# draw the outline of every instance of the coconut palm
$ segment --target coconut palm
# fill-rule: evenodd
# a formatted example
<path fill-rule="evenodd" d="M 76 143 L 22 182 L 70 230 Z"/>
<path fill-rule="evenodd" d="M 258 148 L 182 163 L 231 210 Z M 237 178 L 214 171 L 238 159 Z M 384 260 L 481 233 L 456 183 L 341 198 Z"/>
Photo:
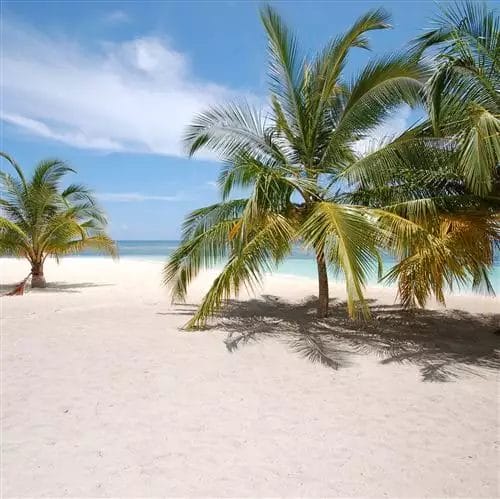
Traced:
<path fill-rule="evenodd" d="M 0 222 L 0 256 L 10 256 L 26 258 L 31 266 L 31 287 L 45 287 L 44 262 L 50 256 L 57 259 L 64 255 L 77 253 L 87 248 L 92 248 L 116 256 L 116 245 L 105 232 L 106 220 L 104 215 L 97 205 L 92 193 L 85 187 L 74 183 L 62 189 L 60 185 L 62 178 L 68 173 L 75 171 L 61 160 L 42 160 L 36 165 L 31 178 L 27 178 L 18 164 L 8 154 L 0 153 L 1 157 L 8 161 L 15 171 L 15 176 L 1 170 L 0 181 L 2 188 L 0 200 L 1 211 Z"/>
<path fill-rule="evenodd" d="M 416 40 L 415 47 L 420 54 L 424 55 L 431 49 L 438 50 L 438 55 L 434 59 L 434 72 L 427 86 L 427 104 L 433 135 L 437 137 L 448 137 L 453 139 L 460 153 L 459 162 L 459 171 L 470 191 L 480 196 L 486 196 L 494 190 L 500 195 L 498 168 L 500 157 L 500 18 L 495 10 L 489 8 L 486 3 L 469 2 L 441 8 L 441 15 L 435 19 L 436 28 L 430 30 Z"/>
<path fill-rule="evenodd" d="M 431 47 L 438 51 L 433 60 L 433 72 L 425 86 L 424 108 L 428 114 L 423 121 L 383 147 L 352 164 L 343 172 L 346 179 L 357 187 L 348 200 L 383 209 L 376 220 L 385 230 L 385 239 L 380 242 L 396 256 L 397 263 L 386 276 L 388 282 L 397 282 L 403 304 L 407 306 L 424 305 L 431 295 L 444 304 L 444 291 L 458 284 L 493 292 L 488 276 L 494 257 L 494 247 L 500 242 L 499 212 L 500 202 L 499 159 L 500 155 L 499 56 L 500 24 L 498 16 L 483 4 L 466 3 L 443 9 L 436 28 L 420 37 L 413 47 L 418 57 L 426 57 Z"/>
<path fill-rule="evenodd" d="M 173 299 L 184 300 L 189 284 L 201 269 L 226 262 L 187 328 L 200 326 L 232 295 L 237 294 L 242 287 L 252 288 L 261 281 L 264 272 L 271 270 L 290 253 L 293 243 L 300 242 L 315 252 L 318 274 L 318 317 L 328 315 L 328 267 L 345 275 L 349 314 L 368 313 L 363 293 L 366 276 L 378 259 L 376 229 L 365 207 L 343 203 L 341 191 L 350 188 L 342 178 L 342 171 L 357 158 L 357 143 L 364 139 L 402 103 L 413 105 L 419 102 L 425 70 L 415 59 L 397 55 L 371 61 L 354 79 L 345 78 L 345 67 L 351 49 L 369 47 L 367 32 L 389 28 L 389 15 L 381 9 L 371 11 L 358 19 L 346 33 L 332 40 L 323 51 L 309 60 L 301 56 L 296 39 L 272 8 L 266 6 L 260 14 L 268 37 L 270 92 L 269 110 L 265 113 L 257 110 L 247 103 L 235 103 L 214 107 L 196 117 L 186 133 L 185 143 L 191 156 L 203 147 L 217 153 L 225 161 L 219 179 L 222 202 L 192 212 L 185 221 L 181 245 L 172 255 L 164 270 L 165 283 L 171 287 Z M 243 191 L 249 195 L 235 199 L 234 194 Z"/>

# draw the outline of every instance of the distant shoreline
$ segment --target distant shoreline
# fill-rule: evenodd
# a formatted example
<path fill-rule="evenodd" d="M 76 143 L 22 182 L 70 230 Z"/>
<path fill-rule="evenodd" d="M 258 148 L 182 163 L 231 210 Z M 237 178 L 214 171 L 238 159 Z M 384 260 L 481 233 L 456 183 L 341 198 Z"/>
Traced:
<path fill-rule="evenodd" d="M 63 266 L 72 269 L 77 261 L 80 267 L 84 261 L 87 265 L 92 263 L 91 267 L 102 269 L 103 273 L 112 272 L 113 266 L 119 266 L 121 262 L 132 262 L 140 267 L 144 266 L 157 275 L 159 283 L 161 280 L 161 271 L 168 255 L 161 257 L 157 255 L 121 255 L 118 260 L 113 260 L 109 257 L 97 255 L 72 255 L 61 258 L 59 266 L 54 259 L 48 259 L 47 264 L 56 268 Z M 2 273 L 1 283 L 5 285 L 17 282 L 24 276 L 23 272 L 28 270 L 28 263 L 21 259 L 9 257 L 0 257 L 0 269 Z M 315 292 L 317 284 L 316 275 L 305 275 L 279 270 L 265 273 L 264 280 L 294 281 Z M 450 299 L 457 298 L 476 300 L 483 300 L 487 302 L 498 302 L 500 309 L 500 281 L 493 282 L 496 296 L 473 291 L 469 289 L 455 289 L 451 292 L 446 293 L 447 303 L 447 309 L 451 308 L 448 303 Z M 368 281 L 366 286 L 367 296 L 372 295 L 385 299 L 390 295 L 395 299 L 397 291 L 396 285 L 384 285 L 377 282 Z M 330 282 L 330 289 L 338 295 L 342 295 L 345 291 L 345 282 L 340 278 L 334 276 Z M 197 280 L 207 281 L 207 276 L 216 276 L 221 267 L 215 267 L 202 272 Z M 13 276 L 10 280 L 7 276 L 14 267 L 17 269 L 17 276 Z M 11 263 L 6 270 L 2 268 L 2 261 Z M 50 270 L 47 276 L 49 282 L 51 277 Z M 468 310 L 467 306 L 458 307 Z M 477 311 L 475 304 L 472 308 Z M 308 262 L 302 258 L 301 262 Z M 72 280 L 69 274 L 68 281 Z M 437 308 L 443 308 L 437 304 Z M 499 271 L 500 267 L 494 270 Z"/>
<path fill-rule="evenodd" d="M 133 261 L 160 262 L 164 263 L 180 242 L 179 240 L 117 240 L 120 259 L 128 259 Z M 316 264 L 312 255 L 299 246 L 295 246 L 290 255 L 279 266 L 274 273 L 282 276 L 286 275 L 316 280 Z M 500 251 L 495 254 L 495 264 L 489 275 L 493 289 L 500 296 Z M 378 280 L 377 272 L 374 267 L 367 280 L 368 286 L 376 286 L 382 289 L 390 288 L 392 286 L 381 284 Z M 70 258 L 86 259 L 91 258 L 108 258 L 93 252 L 87 251 L 81 254 L 64 257 L 65 259 Z M 452 295 L 481 296 L 470 288 L 454 288 Z M 394 260 L 386 255 L 383 259 L 385 272 L 393 265 Z M 330 279 L 337 284 L 343 280 L 330 272 Z"/>

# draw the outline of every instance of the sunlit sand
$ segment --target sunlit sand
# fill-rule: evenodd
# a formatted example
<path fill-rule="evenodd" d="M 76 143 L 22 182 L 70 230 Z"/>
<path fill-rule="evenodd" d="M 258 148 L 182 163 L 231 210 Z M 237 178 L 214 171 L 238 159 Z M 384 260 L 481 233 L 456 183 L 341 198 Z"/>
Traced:
<path fill-rule="evenodd" d="M 46 265 L 49 288 L 2 299 L 2 398 L 3 496 L 116 496 L 345 496 L 492 497 L 498 495 L 498 387 L 496 375 L 499 317 L 499 299 L 465 296 L 450 298 L 448 311 L 423 311 L 410 316 L 395 305 L 393 289 L 369 288 L 368 293 L 375 320 L 369 324 L 353 323 L 346 318 L 342 289 L 332 286 L 332 318 L 317 322 L 312 311 L 316 282 L 307 278 L 270 276 L 260 293 L 229 305 L 205 332 L 183 332 L 178 329 L 187 321 L 214 274 L 206 274 L 197 281 L 185 305 L 171 305 L 160 281 L 162 263 L 123 259 L 119 264 L 105 259 L 77 258 Z M 4 260 L 0 262 L 3 287 L 19 281 L 27 271 L 24 261 Z"/>

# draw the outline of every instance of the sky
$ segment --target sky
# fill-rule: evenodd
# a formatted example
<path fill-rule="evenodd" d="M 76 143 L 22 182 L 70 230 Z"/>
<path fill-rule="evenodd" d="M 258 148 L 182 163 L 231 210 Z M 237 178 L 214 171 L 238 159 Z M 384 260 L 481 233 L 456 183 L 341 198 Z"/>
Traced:
<path fill-rule="evenodd" d="M 213 155 L 207 152 L 188 159 L 181 142 L 183 131 L 195 114 L 216 103 L 245 100 L 264 107 L 267 93 L 266 40 L 259 18 L 260 2 L 226 1 L 111 2 L 99 1 L 72 2 L 44 1 L 29 2 L 1 0 L 1 150 L 10 154 L 29 172 L 39 159 L 56 157 L 66 161 L 79 172 L 69 180 L 85 184 L 93 189 L 108 215 L 110 234 L 117 239 L 155 240 L 178 239 L 183 218 L 191 210 L 218 201 L 216 182 L 219 165 Z M 370 58 L 403 48 L 407 42 L 430 26 L 431 19 L 438 9 L 434 2 L 350 1 L 270 2 L 296 32 L 305 53 L 315 53 L 334 36 L 346 30 L 356 18 L 371 8 L 384 7 L 392 14 L 393 29 L 371 33 L 372 51 L 353 51 L 346 73 L 352 78 Z M 376 133 L 381 136 L 404 129 L 414 118 L 408 109 L 401 109 Z"/>

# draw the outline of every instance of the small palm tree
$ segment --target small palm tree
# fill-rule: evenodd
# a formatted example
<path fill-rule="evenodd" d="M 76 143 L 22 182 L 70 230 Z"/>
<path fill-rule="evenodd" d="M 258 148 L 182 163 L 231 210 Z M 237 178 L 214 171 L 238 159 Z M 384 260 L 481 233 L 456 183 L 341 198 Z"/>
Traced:
<path fill-rule="evenodd" d="M 203 325 L 225 300 L 245 286 L 251 287 L 259 282 L 264 272 L 272 269 L 289 254 L 294 243 L 300 242 L 315 252 L 318 275 L 318 317 L 327 317 L 329 298 L 327 267 L 345 275 L 349 314 L 369 313 L 363 298 L 363 288 L 367 274 L 378 258 L 376 228 L 366 208 L 344 202 L 342 192 L 351 188 L 342 177 L 344 169 L 357 159 L 356 144 L 367 136 L 402 103 L 413 105 L 419 102 L 425 70 L 415 59 L 397 55 L 370 62 L 354 79 L 345 79 L 344 70 L 350 51 L 356 48 L 368 49 L 367 32 L 389 28 L 389 15 L 381 9 L 371 11 L 357 20 L 345 34 L 336 38 L 321 52 L 310 60 L 301 57 L 296 40 L 272 8 L 262 9 L 261 18 L 268 36 L 270 89 L 270 110 L 267 117 L 247 104 L 230 104 L 213 108 L 195 118 L 186 135 L 186 144 L 191 155 L 204 147 L 220 154 L 225 162 L 219 180 L 223 202 L 193 212 L 185 221 L 182 244 L 171 256 L 164 273 L 166 285 L 172 286 L 173 299 L 184 299 L 188 285 L 200 269 L 225 261 L 225 266 L 214 282 L 187 328 Z M 230 197 L 240 190 L 250 191 L 249 196 L 237 200 Z"/>
<path fill-rule="evenodd" d="M 114 256 L 117 254 L 115 243 L 105 232 L 106 220 L 90 191 L 81 185 L 72 184 L 62 190 L 59 183 L 64 175 L 74 171 L 61 160 L 43 160 L 37 164 L 31 178 L 27 179 L 19 165 L 8 154 L 0 153 L 1 156 L 11 164 L 17 175 L 14 176 L 4 171 L 0 172 L 0 181 L 2 188 L 0 200 L 1 213 L 0 220 L 0 256 L 10 256 L 26 258 L 30 262 L 31 270 L 32 287 L 46 287 L 43 265 L 48 256 L 58 258 L 65 255 L 77 253 L 87 248 L 94 248 Z"/>

